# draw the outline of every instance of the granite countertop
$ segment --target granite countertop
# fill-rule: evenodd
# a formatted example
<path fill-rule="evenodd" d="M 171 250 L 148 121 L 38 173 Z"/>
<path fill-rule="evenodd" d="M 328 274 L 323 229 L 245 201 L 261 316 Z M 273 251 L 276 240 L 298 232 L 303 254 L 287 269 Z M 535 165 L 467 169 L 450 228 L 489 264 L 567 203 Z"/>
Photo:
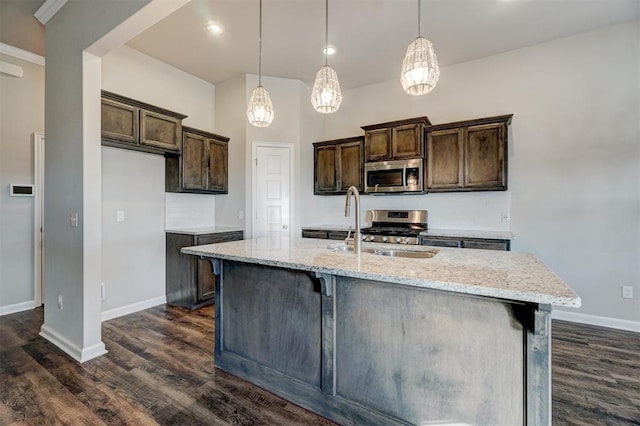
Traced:
<path fill-rule="evenodd" d="M 403 285 L 449 291 L 495 298 L 560 306 L 579 307 L 582 300 L 565 283 L 532 254 L 516 252 L 449 248 L 442 247 L 434 257 L 421 259 L 389 257 L 366 253 L 358 255 L 348 252 L 336 252 L 328 249 L 343 243 L 316 239 L 291 238 L 265 238 L 182 248 L 184 253 L 264 265 L 388 282 Z M 364 243 L 363 248 L 376 248 L 398 249 L 398 245 Z M 432 247 L 411 246 L 411 250 L 433 250 Z"/>
<path fill-rule="evenodd" d="M 511 240 L 515 239 L 514 234 L 509 231 L 490 231 L 470 230 L 448 229 L 428 229 L 420 233 L 421 236 L 443 237 L 466 238 L 498 239 L 507 240 Z"/>
<path fill-rule="evenodd" d="M 201 235 L 219 233 L 239 231 L 243 231 L 244 229 L 240 227 L 220 226 L 200 226 L 196 227 L 189 227 L 169 229 L 164 230 L 166 233 L 170 233 L 190 235 Z"/>
<path fill-rule="evenodd" d="M 420 233 L 421 236 L 443 237 L 466 238 L 498 239 L 505 240 L 511 240 L 515 239 L 514 234 L 509 231 L 493 231 L 471 230 L 447 229 L 428 229 Z M 348 231 L 349 227 L 348 225 L 322 224 L 318 225 L 302 226 L 302 230 L 346 231 Z M 366 226 L 362 226 L 363 229 Z"/>
<path fill-rule="evenodd" d="M 306 226 L 302 226 L 301 230 L 314 230 L 335 231 L 343 231 L 347 232 L 350 226 L 346 225 L 334 225 L 336 224 L 330 225 L 322 224 L 320 225 Z"/>

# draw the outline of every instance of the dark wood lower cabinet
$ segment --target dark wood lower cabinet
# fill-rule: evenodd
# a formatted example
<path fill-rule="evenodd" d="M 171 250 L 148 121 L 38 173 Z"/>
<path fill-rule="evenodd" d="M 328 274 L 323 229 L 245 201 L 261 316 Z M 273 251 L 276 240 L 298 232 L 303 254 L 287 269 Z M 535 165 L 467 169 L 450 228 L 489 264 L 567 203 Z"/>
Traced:
<path fill-rule="evenodd" d="M 346 239 L 348 235 L 348 231 L 335 230 L 317 229 L 302 229 L 302 237 L 305 238 L 328 239 L 333 240 L 342 240 Z"/>
<path fill-rule="evenodd" d="M 243 231 L 226 232 L 195 235 L 170 232 L 166 233 L 166 289 L 167 303 L 191 309 L 196 309 L 214 303 L 216 277 L 212 268 L 212 264 L 208 260 L 199 258 L 181 253 L 180 248 L 189 246 L 211 244 L 243 239 Z"/>
<path fill-rule="evenodd" d="M 502 239 L 470 238 L 452 237 L 420 236 L 420 245 L 447 247 L 467 248 L 478 249 L 493 250 L 510 251 L 510 240 Z"/>

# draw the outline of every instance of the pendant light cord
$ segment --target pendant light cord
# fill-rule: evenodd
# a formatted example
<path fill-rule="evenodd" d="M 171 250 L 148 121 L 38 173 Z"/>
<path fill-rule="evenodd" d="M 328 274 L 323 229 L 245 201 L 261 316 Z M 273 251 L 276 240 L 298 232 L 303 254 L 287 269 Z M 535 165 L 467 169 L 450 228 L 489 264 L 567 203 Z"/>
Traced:
<path fill-rule="evenodd" d="M 418 0 L 418 36 L 421 37 L 421 0 Z"/>
<path fill-rule="evenodd" d="M 325 0 L 325 66 L 329 65 L 328 64 L 328 0 Z"/>
<path fill-rule="evenodd" d="M 259 86 L 261 86 L 261 72 L 262 50 L 262 0 L 259 0 L 259 53 Z"/>

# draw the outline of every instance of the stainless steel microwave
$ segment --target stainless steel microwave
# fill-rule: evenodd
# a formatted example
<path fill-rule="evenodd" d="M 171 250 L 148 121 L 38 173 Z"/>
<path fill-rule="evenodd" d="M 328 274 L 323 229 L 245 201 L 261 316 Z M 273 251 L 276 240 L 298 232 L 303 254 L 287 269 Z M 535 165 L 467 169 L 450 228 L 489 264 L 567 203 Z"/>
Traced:
<path fill-rule="evenodd" d="M 413 159 L 399 160 L 365 163 L 365 193 L 370 193 L 372 194 L 379 193 L 413 192 L 418 193 L 424 192 L 424 159 L 418 158 Z"/>

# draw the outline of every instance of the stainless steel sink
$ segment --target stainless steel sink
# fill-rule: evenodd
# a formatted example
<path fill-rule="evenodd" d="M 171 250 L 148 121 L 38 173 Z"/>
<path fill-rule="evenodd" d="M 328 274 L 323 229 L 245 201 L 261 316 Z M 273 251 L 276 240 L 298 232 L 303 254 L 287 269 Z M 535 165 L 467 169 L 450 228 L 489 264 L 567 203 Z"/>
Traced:
<path fill-rule="evenodd" d="M 332 251 L 337 252 L 354 252 L 354 248 L 353 246 L 345 245 L 340 245 L 342 246 L 329 247 Z M 361 252 L 366 253 L 375 253 L 376 251 L 375 249 L 367 248 L 363 248 L 362 247 Z"/>
<path fill-rule="evenodd" d="M 437 250 L 428 250 L 424 251 L 410 250 L 377 250 L 374 254 L 382 256 L 396 257 L 413 258 L 431 258 L 435 256 L 438 252 Z"/>
<path fill-rule="evenodd" d="M 368 248 L 362 248 L 362 252 L 381 256 L 413 258 L 431 258 L 437 254 L 439 251 L 434 249 L 421 251 L 417 250 L 380 249 Z M 354 246 L 344 245 L 338 246 L 329 246 L 329 249 L 335 252 L 354 252 Z"/>

